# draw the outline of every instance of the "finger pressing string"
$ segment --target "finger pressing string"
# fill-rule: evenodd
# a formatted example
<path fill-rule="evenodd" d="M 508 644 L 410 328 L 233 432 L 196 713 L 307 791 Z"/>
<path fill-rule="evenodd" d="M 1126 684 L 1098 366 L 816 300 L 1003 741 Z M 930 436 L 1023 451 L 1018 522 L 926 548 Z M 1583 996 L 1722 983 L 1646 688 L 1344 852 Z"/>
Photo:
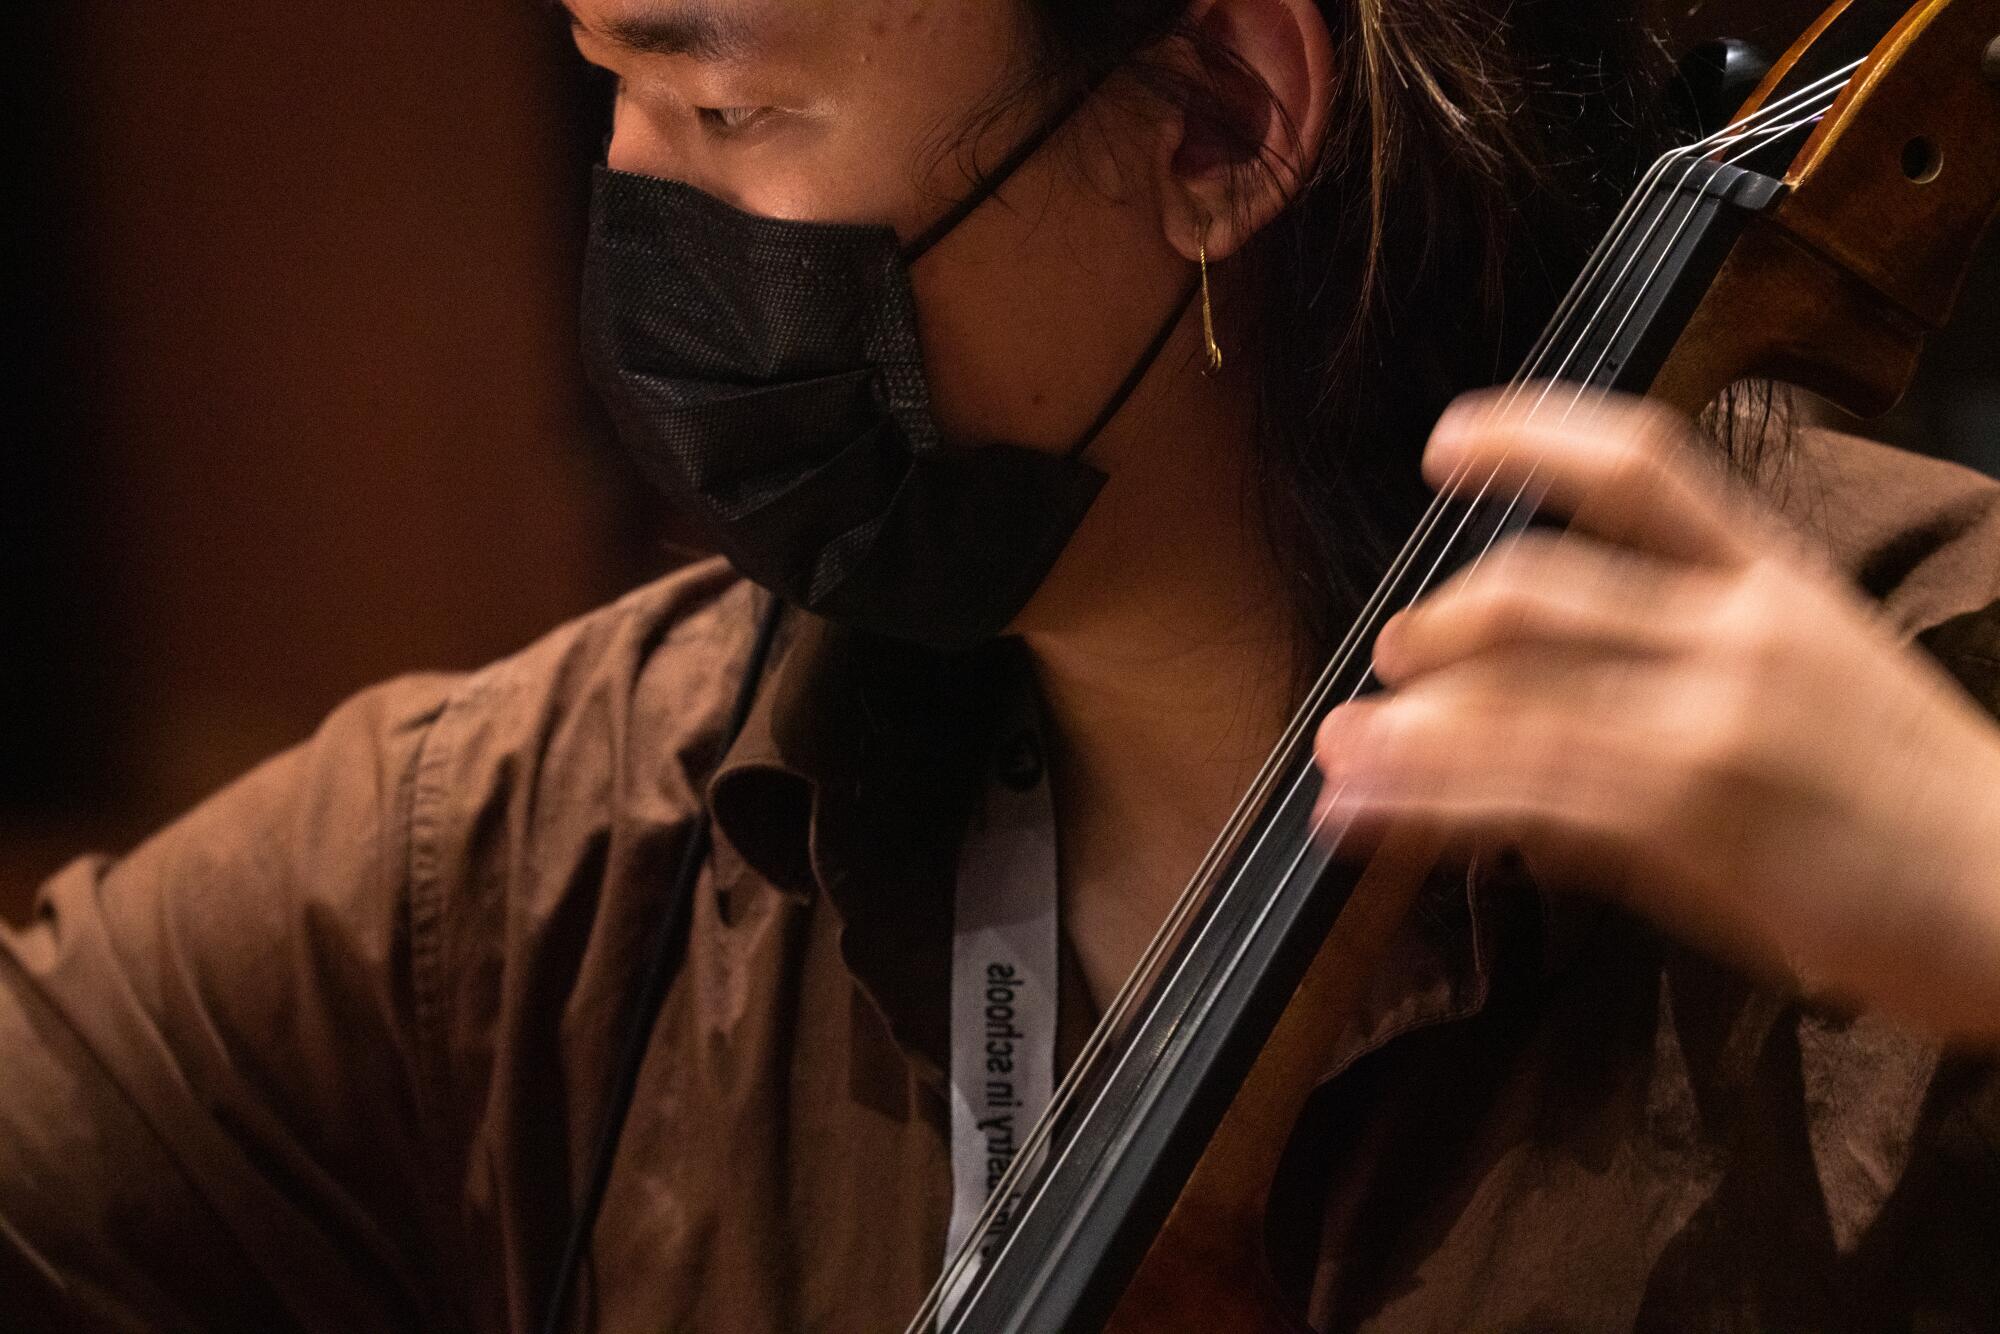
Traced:
<path fill-rule="evenodd" d="M 1500 648 L 1538 644 L 1642 655 L 1672 653 L 1700 628 L 1698 614 L 1707 582 L 1699 572 L 1572 533 L 1557 537 L 1530 535 L 1510 541 L 1476 569 L 1463 574 L 1384 625 L 1374 650 L 1378 676 L 1392 685 Z"/>
<path fill-rule="evenodd" d="M 1567 406 L 1560 412 L 1539 409 L 1519 400 L 1482 393 L 1462 399 L 1440 421 L 1424 457 L 1425 475 L 1438 485 L 1460 476 L 1507 487 L 1536 486 L 1545 496 L 1547 509 L 1567 517 L 1577 530 L 1674 560 L 1731 567 L 1748 560 L 1754 547 L 1744 529 L 1755 522 L 1729 494 L 1719 474 L 1704 466 L 1693 431 L 1673 413 L 1642 400 L 1615 397 Z"/>

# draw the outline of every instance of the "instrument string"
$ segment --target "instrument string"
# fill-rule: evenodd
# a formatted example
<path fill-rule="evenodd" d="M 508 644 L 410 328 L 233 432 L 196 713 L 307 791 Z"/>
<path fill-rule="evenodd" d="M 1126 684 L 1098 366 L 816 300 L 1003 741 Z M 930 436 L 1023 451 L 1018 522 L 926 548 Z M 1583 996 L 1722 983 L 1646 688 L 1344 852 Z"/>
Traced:
<path fill-rule="evenodd" d="M 1447 548 L 1446 552 L 1440 555 L 1438 564 L 1449 555 L 1450 542 L 1455 542 L 1462 531 L 1465 520 L 1461 520 L 1461 523 L 1459 529 L 1455 531 L 1452 538 L 1447 544 Z M 1572 294 L 1571 300 L 1565 303 L 1568 306 L 1573 306 L 1575 303 L 1575 297 L 1583 290 L 1587 287 L 1589 279 L 1587 274 L 1585 283 L 1579 285 Z M 1437 563 L 1434 563 L 1432 569 L 1426 572 L 1426 575 L 1420 586 L 1427 586 L 1434 575 L 1437 567 Z M 1038 1146 L 1024 1146 L 1023 1159 L 1031 1158 L 1033 1153 Z M 1514 499 L 1510 504 L 1509 509 L 1510 514 L 1515 506 L 1518 505 L 1524 487 L 1520 490 L 1518 490 Z M 1669 155 L 1669 157 L 1662 160 L 1662 163 L 1657 166 L 1653 175 L 1657 176 L 1661 167 L 1672 161 L 1674 157 L 1679 155 Z M 1453 496 L 1458 496 L 1462 495 L 1462 491 L 1448 482 L 1449 494 Z M 1142 977 L 1148 970 L 1143 966 L 1135 970 L 1135 977 Z M 1107 1024 L 1106 1027 L 1099 1030 L 1100 1035 L 1108 1035 L 1113 1025 Z M 1393 576 L 1385 583 L 1388 585 L 1393 585 L 1399 582 L 1399 580 Z M 1004 1201 L 1005 1195 L 1004 1191 L 996 1198 L 996 1203 Z M 1791 126 L 1786 126 L 1773 133 L 1783 133 L 1793 127 Z M 1172 932 L 1172 928 L 1170 927 L 1167 932 L 1163 933 L 1163 939 L 1171 936 Z M 1481 494 L 1479 497 L 1475 497 L 1474 503 L 1475 507 L 1479 499 L 1483 498 L 1484 492 L 1484 488 L 1482 488 Z M 1517 394 L 1523 386 L 1518 383 L 1513 388 Z M 1564 366 L 1557 371 L 1557 374 L 1561 374 L 1563 370 L 1567 370 L 1567 359 Z M 1084 1061 L 1081 1057 L 1078 1063 L 1079 1069 L 1082 1069 L 1084 1065 Z M 1593 267 L 1598 271 L 1601 271 L 1601 263 Z M 1688 217 L 1691 221 L 1693 205 L 1691 206 Z M 1739 139 L 1744 136 L 1739 133 L 1733 137 Z M 1666 214 L 1663 213 L 1660 221 L 1664 221 Z M 1685 220 L 1683 223 L 1682 230 L 1684 230 L 1687 223 Z M 1637 261 L 1628 261 L 1628 272 L 1631 263 Z M 1406 551 L 1405 555 L 1412 554 L 1411 551 Z M 1643 192 L 1638 196 L 1635 197 L 1643 198 Z M 1656 230 L 1660 222 L 1656 222 L 1655 229 Z M 1682 150 L 1683 155 L 1689 150 Z M 1420 540 L 1423 534 L 1419 534 L 1419 538 Z M 1544 393 L 1546 397 L 1547 390 L 1545 389 Z M 1724 142 L 1728 142 L 1729 140 L 1725 138 Z M 1364 618 L 1364 621 L 1372 618 Z M 1467 518 L 1469 519 L 1470 515 L 1468 513 Z M 1496 533 L 1496 538 L 1500 534 Z M 1692 173 L 1692 167 L 1689 172 Z M 1530 372 L 1534 374 L 1539 372 Z M 1482 558 L 1484 553 L 1481 552 Z M 1623 276 L 1621 273 L 1621 281 Z M 1593 316 L 1593 320 L 1597 317 Z M 1536 360 L 1540 360 L 1539 356 Z M 1323 702 L 1323 694 L 1322 698 L 1321 702 Z M 1281 747 L 1281 749 L 1285 749 L 1285 747 Z M 1413 544 L 1413 549 L 1416 544 Z M 1228 840 L 1221 840 L 1225 842 Z M 1491 544 L 1489 541 L 1489 547 Z M 1255 790 L 1253 787 L 1253 793 Z M 1574 353 L 1572 353 L 1573 358 Z"/>
<path fill-rule="evenodd" d="M 1017 1169 L 1012 1182 L 1003 1181 L 989 1205 L 988 1213 L 974 1230 L 974 1237 L 982 1236 L 990 1228 L 999 1208 L 1003 1207 L 1014 1186 L 1018 1186 L 1020 1175 L 1031 1163 L 1077 1090 L 1071 1085 L 1081 1083 L 1081 1077 L 1072 1081 L 1065 1081 L 1064 1096 L 1052 1101 L 1050 1114 L 1038 1128 L 1039 1133 L 1032 1137 L 1034 1142 L 1025 1143 L 1014 1164 Z M 1435 505 L 1425 524 L 1406 546 L 1390 576 L 1378 590 L 1369 610 L 1357 624 L 1357 630 L 1350 633 L 1350 640 L 1365 631 L 1379 609 L 1379 604 L 1385 601 L 1401 581 L 1400 575 L 1407 572 L 1409 559 L 1422 544 L 1429 532 L 1435 530 L 1436 522 L 1442 515 L 1443 505 Z M 1113 1035 L 1130 1007 L 1131 994 L 1137 990 L 1137 984 L 1152 970 L 1148 967 L 1149 959 L 1142 959 L 1140 966 L 1134 970 L 1133 977 L 1108 1011 L 1106 1021 L 1093 1036 L 1092 1048 L 1099 1049 Z M 1749 133 L 1752 122 L 1745 122 L 1743 126 L 1733 127 L 1700 144 L 1663 157 L 1648 174 L 1647 184 L 1654 182 L 1674 161 L 1697 154 L 1711 143 L 1727 144 L 1739 141 Z M 1597 274 L 1601 274 L 1605 255 L 1615 252 L 1615 246 L 1600 249 L 1599 257 L 1565 300 L 1563 311 L 1572 311 Z M 1284 753 L 1293 750 L 1298 735 L 1310 724 L 1313 709 L 1310 705 L 1295 722 L 1285 742 L 1281 742 L 1278 753 L 1267 769 L 1279 768 Z M 1428 586 L 1440 563 L 1448 556 L 1451 543 L 1456 541 L 1485 492 L 1483 487 L 1480 495 L 1472 502 L 1474 509 L 1464 518 L 1447 543 L 1446 551 L 1426 574 L 1419 588 Z M 1179 928 L 1179 922 L 1170 921 L 1168 925 L 1155 940 L 1154 947 L 1148 951 L 1148 956 L 1156 956 L 1169 944 Z M 1540 373 L 1539 364 L 1545 357 L 1546 347 L 1539 349 L 1533 359 L 1530 370 L 1510 388 L 1515 396 L 1525 387 L 1524 383 L 1527 378 Z M 958 1281 L 965 1264 L 977 1256 L 975 1251 L 959 1257 L 960 1262 L 947 1277 L 947 1281 L 940 1284 L 939 1293 L 945 1292 Z M 1095 1050 L 1080 1055 L 1073 1076 L 1085 1076 L 1097 1055 Z M 1440 501 L 1462 498 L 1462 490 L 1455 485 L 1458 479 L 1454 476 L 1441 491 Z M 1621 213 L 1620 230 L 1630 230 L 1621 221 L 1645 198 L 1646 188 L 1641 188 L 1628 203 L 1625 213 Z M 1172 916 L 1183 920 L 1194 905 L 1195 894 L 1187 894 Z M 1226 848 L 1233 840 L 1227 831 L 1223 838 L 1217 840 L 1217 849 L 1212 849 L 1208 860 L 1216 860 L 1218 851 Z M 1547 344 L 1561 324 L 1561 311 L 1557 320 L 1552 320 L 1549 329 L 1543 336 L 1543 343 Z M 1243 805 L 1249 805 L 1260 790 L 1269 788 L 1269 783 L 1254 784 Z M 1768 133 L 1779 134 L 1787 132 L 1801 122 L 1795 122 Z M 1325 689 L 1315 689 L 1316 704 L 1324 704 Z M 1518 491 L 1509 508 L 1510 513 L 1522 496 L 1525 486 Z M 1793 96 L 1795 100 L 1802 100 L 1816 90 L 1809 89 Z M 1335 666 L 1329 669 L 1328 677 L 1337 675 L 1340 668 L 1337 661 Z M 1667 216 L 1664 211 L 1654 225 L 1655 232 Z M 1195 888 L 1199 887 L 1205 876 L 1199 873 L 1195 878 Z M 1775 104 L 1766 111 L 1774 113 L 1782 109 Z M 1830 76 L 1826 83 L 1835 82 L 1841 76 Z M 929 1316 L 927 1312 L 919 1316 L 918 1324 Z M 1568 360 L 1556 373 L 1561 374 L 1568 364 Z M 1593 323 L 1601 313 L 1601 309 L 1592 316 Z M 1322 687 L 1331 683 L 1326 678 L 1322 678 Z M 1287 800 L 1298 791 L 1296 784 L 1292 794 L 1288 794 Z M 1632 263 L 1636 260 L 1628 260 L 1627 273 Z M 1612 291 L 1616 290 L 1617 284 L 1613 283 Z"/>
<path fill-rule="evenodd" d="M 1506 535 L 1509 524 L 1533 485 L 1540 466 L 1538 462 L 1531 466 L 1505 507 L 1493 533 L 1465 567 L 1468 573 L 1476 569 Z M 1581 404 L 1593 398 L 1600 399 L 1608 392 L 1590 381 L 1601 369 L 1616 339 L 1637 312 L 1637 303 L 1626 313 L 1599 355 L 1597 362 L 1584 380 L 1576 383 L 1577 391 L 1566 406 L 1559 421 L 1566 422 Z M 1311 835 L 1280 883 L 1289 882 L 1315 847 L 1324 847 L 1329 861 L 1338 842 L 1338 836 L 1330 840 L 1324 837 L 1324 828 L 1332 807 L 1329 802 L 1315 818 Z M 1511 456 L 1511 450 L 1504 451 L 1471 504 L 1476 507 Z M 1700 205 L 1698 200 L 1690 202 L 1687 214 L 1667 246 L 1667 254 L 1691 224 Z M 1814 122 L 1818 117 L 1809 117 L 1768 132 L 1767 141 Z M 1547 381 L 1533 411 L 1543 407 L 1556 387 L 1565 382 L 1558 379 Z M 1664 253 L 1647 280 L 1647 286 L 1656 279 L 1667 261 Z M 1755 152 L 1761 143 L 1752 146 L 1727 162 L 1731 164 Z M 1349 698 L 1349 702 L 1358 697 L 1372 667 Z M 1261 915 L 1256 926 L 1244 933 L 1246 940 L 1255 935 L 1263 920 Z M 1433 568 L 1433 574 L 1449 553 L 1449 545 Z M 1531 511 L 1539 506 L 1540 494 L 1526 506 Z"/>
<path fill-rule="evenodd" d="M 1464 466 L 1447 480 L 1372 595 L 1250 787 L 1091 1036 L 1042 1117 L 1023 1142 L 961 1248 L 910 1325 L 913 1334 L 938 1314 L 946 1301 L 976 1294 L 977 1289 L 957 1294 L 981 1256 L 981 1244 L 1101 1063 L 1106 1049 L 1119 1034 L 1163 956 L 1202 903 L 1237 892 L 1237 882 L 1216 886 L 1209 883 L 1296 757 L 1299 741 L 1315 726 L 1337 681 L 1352 666 L 1354 655 L 1379 627 L 1379 619 L 1454 503 L 1466 508 L 1411 598 L 1429 588 L 1491 487 L 1497 468 L 1470 501 L 1464 500 Z M 1662 155 L 1649 169 L 1531 351 L 1527 368 L 1508 385 L 1506 403 L 1514 403 L 1538 380 L 1543 380 L 1538 408 L 1546 402 L 1671 211 L 1672 200 L 1706 155 L 1755 139 L 1732 162 L 1820 117 L 1862 62 L 1853 63 L 1698 142 Z M 1626 243 L 1650 194 L 1669 171 L 1685 161 L 1689 166 L 1639 246 L 1634 248 L 1556 370 L 1543 376 L 1556 339 Z M 1467 569 L 1474 568 L 1499 541 L 1533 483 L 1532 470 L 1510 500 L 1497 527 Z M 1285 876 L 1288 882 L 1323 839 L 1325 811 L 1313 821 L 1312 835 Z M 1310 775 L 1302 772 L 1280 800 L 1280 808 L 1296 799 Z M 1684 233 L 1700 203 L 1694 200 L 1674 237 Z M 1587 382 L 1565 412 L 1565 418 L 1592 391 Z M 1357 698 L 1373 673 L 1368 669 L 1347 699 Z M 1618 326 L 1620 333 L 1640 307 L 1635 299 Z M 1233 973 L 1255 927 L 1226 967 Z M 1616 341 L 1616 332 L 1600 353 L 1594 376 Z M 1658 265 L 1640 292 L 1658 277 Z"/>

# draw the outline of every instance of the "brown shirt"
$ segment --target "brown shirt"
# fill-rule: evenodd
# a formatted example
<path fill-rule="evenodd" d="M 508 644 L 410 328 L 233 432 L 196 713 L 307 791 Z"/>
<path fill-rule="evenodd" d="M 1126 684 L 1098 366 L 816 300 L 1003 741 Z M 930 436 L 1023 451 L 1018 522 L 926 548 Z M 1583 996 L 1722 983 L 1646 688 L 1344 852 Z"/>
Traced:
<path fill-rule="evenodd" d="M 748 729 L 726 757 L 720 732 L 752 636 L 754 593 L 714 563 L 644 589 L 482 672 L 395 680 L 349 701 L 310 742 L 258 769 L 122 860 L 82 860 L 51 880 L 27 929 L 0 937 L 0 1330 L 530 1330 L 543 1300 L 601 1106 L 622 1002 L 705 790 L 723 835 L 697 892 L 688 960 L 661 1014 L 596 1241 L 579 1326 L 614 1331 L 900 1330 L 937 1270 L 949 1207 L 944 999 L 955 847 L 989 744 L 995 702 L 1023 681 L 1019 652 L 1005 645 L 956 663 L 806 625 L 787 644 Z M 1765 994 L 1617 912 L 1491 875 L 1436 880 L 1362 1011 L 1335 1017 L 1344 1050 L 1294 1137 L 1271 1225 L 1273 1263 L 1321 1328 L 1380 1330 L 2000 1329 L 2000 1078 L 1989 1060 L 1947 1057 L 1874 1018 L 1844 1019 Z M 1969 473 L 1850 442 L 1813 441 L 1788 503 L 1973 693 L 2000 712 L 2000 488 Z"/>

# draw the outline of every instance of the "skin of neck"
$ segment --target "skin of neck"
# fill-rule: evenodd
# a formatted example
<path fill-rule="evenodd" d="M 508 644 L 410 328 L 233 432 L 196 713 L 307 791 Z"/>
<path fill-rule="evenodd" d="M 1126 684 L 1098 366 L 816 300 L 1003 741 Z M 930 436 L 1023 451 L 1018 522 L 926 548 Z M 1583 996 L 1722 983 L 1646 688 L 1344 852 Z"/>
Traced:
<path fill-rule="evenodd" d="M 1243 367 L 1202 375 L 1198 310 L 1191 309 L 1140 390 L 1087 455 L 1110 479 L 1090 515 L 1018 624 L 1050 718 L 1064 920 L 1095 1000 L 1101 1005 L 1122 982 L 1250 783 L 1289 717 L 1295 683 L 1296 621 L 1250 483 L 1255 381 Z"/>

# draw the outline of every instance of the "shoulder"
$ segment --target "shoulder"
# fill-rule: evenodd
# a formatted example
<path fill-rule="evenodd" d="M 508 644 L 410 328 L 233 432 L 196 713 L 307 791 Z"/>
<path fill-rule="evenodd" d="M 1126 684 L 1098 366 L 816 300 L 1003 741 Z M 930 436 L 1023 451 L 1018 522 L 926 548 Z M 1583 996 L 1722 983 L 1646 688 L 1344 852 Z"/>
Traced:
<path fill-rule="evenodd" d="M 412 998 L 420 1064 L 434 1088 L 447 1141 L 464 1145 L 479 1136 L 489 1091 L 559 1059 L 609 1062 L 594 1028 L 583 1055 L 538 1049 L 541 1030 L 513 1031 L 509 1019 L 575 1006 L 593 1017 L 616 1013 L 634 955 L 699 824 L 705 781 L 721 757 L 737 685 L 755 639 L 759 598 L 753 586 L 719 560 L 687 568 L 554 630 L 520 652 L 460 679 L 436 717 L 415 760 L 407 827 L 407 910 Z"/>
<path fill-rule="evenodd" d="M 726 744 L 727 717 L 756 633 L 755 588 L 721 561 L 709 561 L 662 579 L 555 630 L 520 652 L 460 679 L 433 721 L 412 766 L 407 832 L 408 888 L 413 931 L 420 941 L 433 930 L 507 937 L 567 904 L 615 885 L 651 882 L 645 860 L 671 854 L 703 809 L 703 789 Z"/>
<path fill-rule="evenodd" d="M 196 1048 L 216 1034 L 236 1050 L 219 1069 L 253 1051 L 276 1062 L 267 1042 L 305 1008 L 344 1005 L 356 994 L 396 998 L 380 1022 L 398 1031 L 408 1024 L 402 989 L 376 987 L 384 965 L 417 972 L 418 1028 L 428 1022 L 444 932 L 502 926 L 478 907 L 536 894 L 543 883 L 572 884 L 589 868 L 617 875 L 601 851 L 636 828 L 677 839 L 697 813 L 700 774 L 718 752 L 737 668 L 754 634 L 751 588 L 717 562 L 665 578 L 549 633 L 523 651 L 472 674 L 409 675 L 366 688 L 332 711 L 311 739 L 263 763 L 116 861 L 80 861 L 44 888 L 39 928 L 10 943 L 40 972 L 60 972 L 66 957 L 102 935 L 123 963 L 146 967 L 117 984 L 157 1015 L 187 1009 L 183 981 L 197 993 Z"/>
<path fill-rule="evenodd" d="M 437 842 L 465 822 L 482 822 L 490 835 L 531 811 L 541 823 L 602 816 L 590 800 L 638 781 L 673 795 L 686 784 L 683 770 L 722 729 L 731 664 L 745 655 L 753 632 L 750 587 L 716 561 L 660 580 L 554 630 L 516 654 L 474 672 L 413 674 L 384 681 L 360 691 L 331 711 L 310 739 L 264 762 L 142 844 L 119 863 L 127 877 L 183 887 L 174 902 L 183 908 L 215 898 L 225 913 L 236 883 L 296 884 L 315 893 L 391 905 L 411 882 L 443 873 Z"/>
<path fill-rule="evenodd" d="M 1869 595 L 1878 600 L 1905 631 L 1916 635 L 1954 617 L 2000 604 L 2000 482 L 1969 468 L 1831 430 L 1803 430 L 1764 483 L 1765 495 L 1810 544 L 1818 548 Z"/>
<path fill-rule="evenodd" d="M 470 1170 L 462 1147 L 503 1027 L 503 1002 L 551 981 L 541 964 L 580 956 L 595 906 L 617 899 L 616 921 L 638 925 L 693 821 L 695 776 L 712 759 L 754 630 L 751 589 L 717 562 L 648 585 L 476 673 L 405 676 L 364 690 L 333 711 L 309 741 L 267 761 L 119 860 L 80 860 L 45 886 L 33 924 L 0 934 L 0 1063 L 10 1072 L 0 1110 L 0 1208 L 32 1243 L 79 1257 L 73 1268 L 142 1305 L 183 1301 L 188 1285 L 153 1282 L 194 1244 L 208 1255 L 249 1237 L 287 1263 L 267 1278 L 299 1309 L 339 1312 L 350 1327 L 413 1323 L 375 1307 L 430 1300 L 433 1247 L 455 1248 L 462 1225 L 428 1210 L 427 1175 Z M 234 1291 L 208 1284 L 194 1307 L 151 1323 L 229 1328 Z M 395 1281 L 377 1289 L 349 1281 L 356 1255 L 382 1262 Z M 118 1230 L 78 1229 L 76 1220 L 110 1211 L 124 1220 Z"/>
<path fill-rule="evenodd" d="M 1990 711 L 2000 716 L 2000 482 L 1969 468 L 1837 432 L 1804 431 L 1764 483 L 1766 497 L 1807 542 L 1881 605 L 1895 627 L 1922 645 Z"/>
<path fill-rule="evenodd" d="M 459 679 L 439 712 L 418 767 L 418 799 L 463 806 L 477 792 L 497 785 L 512 790 L 544 788 L 562 807 L 634 781 L 665 797 L 693 802 L 700 770 L 713 762 L 737 680 L 755 634 L 754 588 L 723 561 L 711 559 L 670 575 L 556 629 L 521 651 Z"/>

